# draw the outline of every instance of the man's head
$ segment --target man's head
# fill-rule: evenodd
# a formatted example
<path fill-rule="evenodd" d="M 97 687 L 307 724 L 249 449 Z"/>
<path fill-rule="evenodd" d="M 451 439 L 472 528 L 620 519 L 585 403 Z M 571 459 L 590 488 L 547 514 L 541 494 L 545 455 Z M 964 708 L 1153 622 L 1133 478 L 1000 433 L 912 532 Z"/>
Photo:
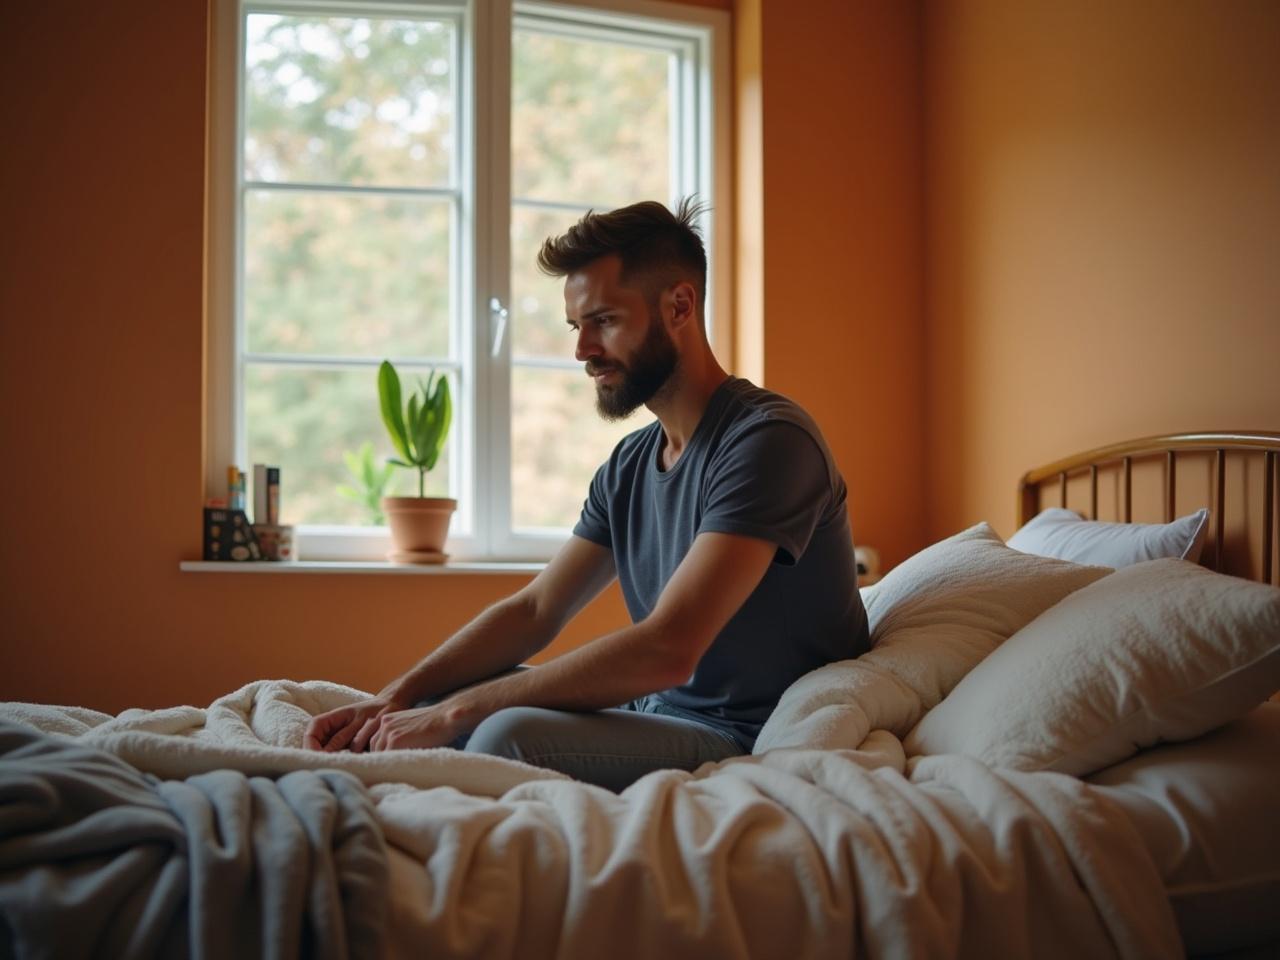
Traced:
<path fill-rule="evenodd" d="M 538 255 L 538 266 L 548 275 L 565 277 L 566 316 L 570 325 L 578 331 L 577 359 L 585 361 L 587 374 L 596 380 L 598 411 L 608 419 L 621 419 L 660 393 L 680 364 L 680 343 L 692 337 L 705 346 L 702 316 L 706 279 L 706 253 L 693 223 L 701 207 L 686 199 L 674 214 L 657 202 L 644 202 L 602 214 L 590 212 L 561 236 L 547 239 Z"/>

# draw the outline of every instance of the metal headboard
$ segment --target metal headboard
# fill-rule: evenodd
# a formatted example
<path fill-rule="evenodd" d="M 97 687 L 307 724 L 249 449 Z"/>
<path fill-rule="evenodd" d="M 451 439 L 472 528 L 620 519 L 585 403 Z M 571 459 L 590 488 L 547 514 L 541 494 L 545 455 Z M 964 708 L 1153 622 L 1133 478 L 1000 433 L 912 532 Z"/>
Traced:
<path fill-rule="evenodd" d="M 1214 454 L 1215 504 L 1213 515 L 1215 534 L 1213 569 L 1221 570 L 1225 524 L 1226 456 L 1231 451 L 1263 456 L 1262 566 L 1261 580 L 1270 584 L 1273 578 L 1273 544 L 1280 535 L 1277 529 L 1276 489 L 1277 454 L 1280 450 L 1280 433 L 1267 431 L 1237 431 L 1233 432 L 1202 432 L 1154 436 L 1097 448 L 1030 471 L 1019 481 L 1018 526 L 1026 523 L 1038 510 L 1041 485 L 1056 478 L 1059 485 L 1061 506 L 1066 506 L 1068 478 L 1088 472 L 1090 479 L 1090 518 L 1098 516 L 1098 467 L 1120 464 L 1122 472 L 1123 521 L 1132 523 L 1132 467 L 1135 460 L 1163 456 L 1166 460 L 1164 496 L 1166 522 L 1175 519 L 1176 468 L 1178 453 Z"/>

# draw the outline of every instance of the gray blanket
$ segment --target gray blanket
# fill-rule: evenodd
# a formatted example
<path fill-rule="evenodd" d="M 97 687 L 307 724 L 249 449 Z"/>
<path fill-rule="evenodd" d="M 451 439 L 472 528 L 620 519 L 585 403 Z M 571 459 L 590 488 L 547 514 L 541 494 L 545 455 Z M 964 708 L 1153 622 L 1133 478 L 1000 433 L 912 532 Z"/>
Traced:
<path fill-rule="evenodd" d="M 0 721 L 0 956 L 25 957 L 371 957 L 381 953 L 386 926 L 388 883 L 387 849 L 366 790 L 353 776 L 339 771 L 294 771 L 274 780 L 223 769 L 178 780 L 159 780 L 104 752 L 18 724 Z"/>

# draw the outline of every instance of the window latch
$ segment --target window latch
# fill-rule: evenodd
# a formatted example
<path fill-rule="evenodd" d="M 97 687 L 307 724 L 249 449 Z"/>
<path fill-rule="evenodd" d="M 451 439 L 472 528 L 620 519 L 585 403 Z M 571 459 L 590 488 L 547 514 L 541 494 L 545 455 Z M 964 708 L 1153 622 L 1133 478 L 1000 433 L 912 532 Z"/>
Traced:
<path fill-rule="evenodd" d="M 491 297 L 489 303 L 489 311 L 494 324 L 494 336 L 491 351 L 492 357 L 498 357 L 501 351 L 509 317 L 509 311 L 497 297 Z"/>

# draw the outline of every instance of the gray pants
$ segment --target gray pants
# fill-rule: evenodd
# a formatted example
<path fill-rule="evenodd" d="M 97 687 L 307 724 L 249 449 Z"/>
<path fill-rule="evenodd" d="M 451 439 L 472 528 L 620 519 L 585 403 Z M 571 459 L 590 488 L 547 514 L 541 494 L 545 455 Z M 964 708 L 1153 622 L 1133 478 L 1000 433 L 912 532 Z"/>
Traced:
<path fill-rule="evenodd" d="M 586 712 L 575 712 L 533 707 L 514 707 L 501 710 L 484 720 L 470 735 L 460 738 L 451 746 L 471 752 L 511 758 L 564 773 L 576 779 L 619 792 L 645 774 L 660 769 L 695 770 L 700 764 L 743 754 L 745 749 L 728 733 L 696 721 L 662 712 L 667 709 L 658 697 L 650 695 L 614 709 Z M 423 703 L 439 702 L 434 698 Z"/>

